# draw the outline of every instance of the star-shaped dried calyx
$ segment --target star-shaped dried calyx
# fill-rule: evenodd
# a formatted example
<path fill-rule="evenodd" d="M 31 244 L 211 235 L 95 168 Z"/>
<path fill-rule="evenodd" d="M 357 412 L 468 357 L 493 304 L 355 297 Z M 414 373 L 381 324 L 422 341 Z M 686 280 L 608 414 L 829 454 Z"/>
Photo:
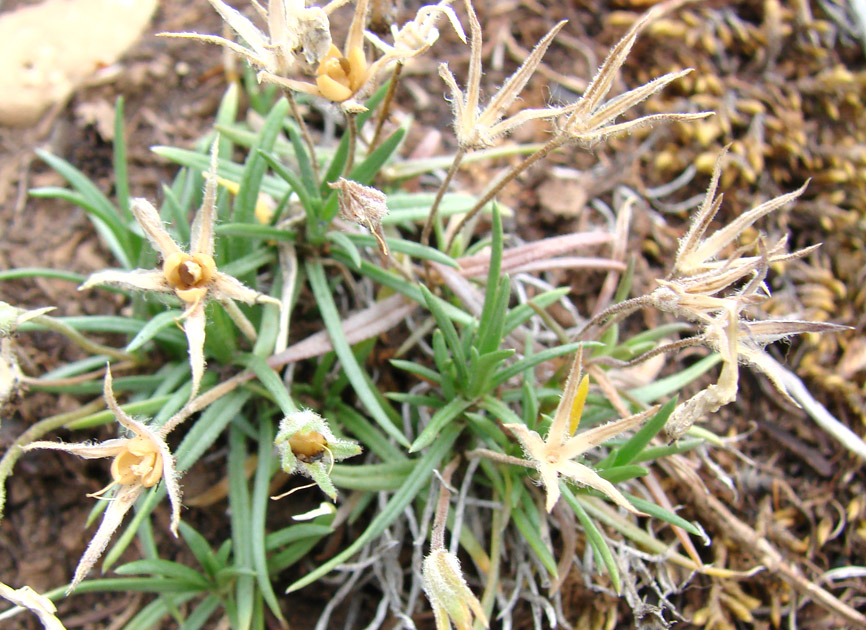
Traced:
<path fill-rule="evenodd" d="M 332 500 L 336 499 L 337 492 L 329 476 L 330 470 L 334 463 L 361 453 L 361 447 L 355 441 L 338 438 L 334 435 L 327 423 L 320 415 L 309 409 L 305 409 L 290 414 L 281 421 L 277 435 L 274 442 L 280 455 L 282 470 L 288 474 L 301 473 L 312 479 Z"/>
<path fill-rule="evenodd" d="M 524 464 L 537 469 L 547 493 L 546 508 L 548 512 L 552 511 L 560 496 L 559 477 L 562 476 L 574 482 L 591 487 L 606 495 L 618 505 L 636 514 L 642 514 L 631 505 L 615 486 L 589 467 L 574 460 L 578 456 L 616 436 L 639 425 L 658 410 L 657 406 L 635 415 L 594 428 L 576 435 L 589 387 L 589 376 L 580 377 L 581 355 L 577 355 L 568 378 L 565 389 L 546 437 L 542 439 L 539 434 L 522 424 L 509 424 L 503 425 L 516 436 L 525 452 L 528 462 Z"/>
<path fill-rule="evenodd" d="M 393 44 L 386 43 L 377 34 L 365 30 L 365 37 L 384 54 L 405 59 L 416 56 L 425 52 L 438 40 L 439 34 L 436 24 L 442 16 L 446 17 L 461 40 L 466 44 L 466 36 L 454 10 L 450 5 L 453 0 L 444 0 L 434 5 L 425 5 L 419 8 L 415 18 L 398 29 L 396 25 L 392 24 L 391 29 Z"/>
<path fill-rule="evenodd" d="M 539 42 L 517 71 L 509 77 L 484 108 L 480 107 L 480 86 L 482 75 L 481 59 L 482 51 L 481 27 L 470 0 L 465 0 L 470 26 L 470 62 L 465 94 L 458 86 L 455 77 L 446 64 L 439 65 L 439 73 L 450 90 L 455 119 L 454 126 L 459 146 L 465 150 L 492 146 L 496 138 L 506 134 L 529 120 L 552 118 L 562 114 L 565 108 L 522 109 L 519 113 L 502 120 L 503 116 L 519 95 L 540 63 L 543 56 L 553 39 L 567 22 L 563 21 L 553 27 Z"/>
<path fill-rule="evenodd" d="M 217 299 L 245 335 L 253 341 L 256 337 L 256 330 L 232 300 L 238 300 L 247 304 L 270 303 L 280 306 L 279 300 L 258 292 L 242 284 L 239 280 L 218 270 L 214 261 L 214 225 L 216 209 L 217 169 L 217 143 L 214 142 L 203 202 L 192 224 L 189 252 L 183 251 L 167 232 L 157 211 L 145 198 L 133 199 L 132 212 L 148 239 L 161 254 L 163 259 L 162 269 L 124 271 L 108 270 L 92 274 L 79 290 L 99 285 L 112 285 L 132 289 L 174 294 L 186 307 L 180 318 L 188 340 L 192 382 L 191 399 L 198 391 L 205 368 L 204 349 L 206 317 L 205 307 L 208 300 Z"/>
<path fill-rule="evenodd" d="M 357 100 L 371 93 L 385 69 L 397 62 L 416 55 L 419 51 L 394 48 L 370 64 L 364 49 L 364 32 L 370 0 L 359 0 L 356 6 L 343 51 L 332 43 L 322 57 L 315 72 L 315 83 L 311 83 L 287 78 L 266 70 L 259 72 L 258 81 L 272 83 L 287 89 L 311 94 L 340 104 L 345 112 L 356 113 L 366 110 Z"/>
<path fill-rule="evenodd" d="M 328 14 L 349 0 L 337 0 L 324 7 L 305 7 L 305 0 L 269 0 L 267 10 L 254 0 L 254 6 L 268 26 L 268 33 L 264 32 L 242 14 L 221 0 L 209 0 L 213 7 L 229 27 L 245 42 L 246 46 L 220 36 L 194 33 L 160 33 L 161 36 L 193 39 L 219 45 L 237 54 L 259 69 L 277 76 L 284 76 L 298 69 L 305 71 L 316 68 L 332 47 Z"/>
<path fill-rule="evenodd" d="M 557 133 L 563 142 L 575 142 L 584 146 L 591 146 L 613 135 L 629 131 L 641 126 L 664 120 L 693 120 L 710 116 L 713 112 L 687 113 L 664 113 L 644 116 L 632 121 L 616 123 L 617 118 L 673 81 L 691 72 L 691 69 L 669 73 L 607 101 L 604 100 L 616 79 L 638 36 L 647 25 L 664 13 L 684 3 L 685 0 L 665 3 L 650 10 L 631 27 L 627 33 L 613 48 L 587 87 L 582 96 L 576 103 L 565 108 Z"/>
<path fill-rule="evenodd" d="M 513 423 L 504 425 L 519 441 L 524 451 L 526 460 L 486 449 L 476 449 L 467 453 L 471 457 L 484 457 L 492 460 L 536 469 L 540 475 L 540 481 L 546 491 L 546 508 L 548 512 L 552 511 L 561 494 L 559 483 L 560 477 L 592 488 L 604 494 L 618 505 L 638 515 L 642 514 L 630 504 L 617 488 L 591 468 L 574 460 L 582 454 L 614 437 L 639 425 L 658 410 L 658 405 L 643 412 L 576 434 L 589 389 L 589 377 L 580 375 L 583 352 L 579 352 L 574 361 L 563 393 L 546 437 L 542 439 L 540 435 L 523 424 Z"/>
<path fill-rule="evenodd" d="M 116 488 L 97 531 L 89 544 L 76 569 L 69 591 L 73 589 L 81 582 L 104 551 L 111 536 L 121 523 L 124 516 L 144 490 L 164 481 L 171 505 L 171 531 L 176 537 L 180 519 L 181 494 L 174 465 L 174 459 L 161 432 L 154 430 L 142 422 L 134 419 L 121 409 L 116 400 L 112 388 L 112 377 L 109 369 L 106 374 L 104 386 L 104 399 L 120 425 L 134 434 L 134 437 L 115 438 L 99 443 L 67 443 L 44 441 L 38 441 L 25 446 L 24 450 L 42 449 L 61 450 L 88 459 L 112 457 L 111 470 L 112 482 L 105 488 L 92 496 L 101 496 Z"/>

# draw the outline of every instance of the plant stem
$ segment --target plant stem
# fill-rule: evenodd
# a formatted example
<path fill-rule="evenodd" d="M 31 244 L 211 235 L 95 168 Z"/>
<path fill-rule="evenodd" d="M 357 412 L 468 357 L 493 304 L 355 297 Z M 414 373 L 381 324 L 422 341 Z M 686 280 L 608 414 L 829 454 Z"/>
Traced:
<path fill-rule="evenodd" d="M 444 538 L 446 528 L 450 497 L 450 492 L 449 488 L 453 474 L 460 461 L 460 456 L 458 455 L 447 464 L 440 476 L 441 485 L 436 507 L 433 525 L 431 535 L 431 552 L 445 549 Z"/>
<path fill-rule="evenodd" d="M 376 125 L 373 137 L 369 145 L 369 152 L 372 152 L 377 147 L 385 121 L 390 113 L 391 105 L 393 101 L 401 72 L 404 64 L 398 62 L 395 67 L 390 82 L 389 87 L 384 99 Z"/>
<path fill-rule="evenodd" d="M 318 160 L 315 151 L 315 145 L 308 128 L 300 112 L 299 108 L 291 90 L 284 87 L 284 93 L 289 103 L 292 114 L 298 124 L 303 139 L 310 153 L 310 159 L 316 185 L 319 185 L 320 179 L 318 164 Z"/>
<path fill-rule="evenodd" d="M 489 190 L 461 220 L 451 236 L 445 249 L 446 252 L 450 250 L 454 240 L 466 223 L 476 216 L 487 203 L 506 185 L 512 181 L 522 172 L 530 167 L 536 162 L 544 158 L 553 151 L 566 143 L 567 138 L 563 137 L 554 137 L 540 149 L 531 155 L 525 160 L 512 168 L 508 173 Z"/>
<path fill-rule="evenodd" d="M 160 428 L 159 433 L 162 437 L 166 436 L 173 430 L 193 414 L 205 408 L 212 403 L 236 389 L 239 385 L 248 381 L 255 377 L 254 371 L 248 370 L 236 375 L 219 384 L 206 392 L 198 396 L 190 401 L 173 416 Z"/>
<path fill-rule="evenodd" d="M 342 176 L 347 179 L 348 179 L 352 169 L 353 168 L 357 142 L 357 135 L 356 114 L 352 113 L 346 113 L 346 118 L 347 128 L 349 135 L 349 143 L 346 162 L 343 171 Z"/>
<path fill-rule="evenodd" d="M 108 346 L 92 341 L 70 326 L 58 320 L 46 315 L 41 315 L 29 320 L 36 324 L 41 325 L 47 329 L 64 335 L 72 342 L 79 347 L 88 352 L 95 355 L 103 354 L 113 359 L 124 361 L 129 361 L 138 364 L 142 361 L 133 354 Z"/>
<path fill-rule="evenodd" d="M 465 149 L 461 147 L 457 151 L 445 178 L 438 189 L 430 210 L 421 235 L 421 244 L 425 246 L 429 245 L 430 234 L 438 213 L 439 206 L 443 197 L 458 169 L 466 153 Z"/>

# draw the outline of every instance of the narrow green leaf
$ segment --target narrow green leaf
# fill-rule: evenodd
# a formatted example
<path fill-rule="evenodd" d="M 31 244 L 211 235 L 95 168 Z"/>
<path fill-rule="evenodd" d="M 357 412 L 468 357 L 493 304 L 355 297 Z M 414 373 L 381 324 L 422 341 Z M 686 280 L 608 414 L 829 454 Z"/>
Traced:
<path fill-rule="evenodd" d="M 625 495 L 631 504 L 639 510 L 655 518 L 662 520 L 678 527 L 696 536 L 701 537 L 702 533 L 694 524 L 656 504 L 639 497 L 626 493 Z"/>
<path fill-rule="evenodd" d="M 617 451 L 613 461 L 613 466 L 621 466 L 632 462 L 657 434 L 664 426 L 677 404 L 678 397 L 675 397 L 670 400 L 631 437 Z"/>
<path fill-rule="evenodd" d="M 354 272 L 360 270 L 362 260 L 360 252 L 355 244 L 349 236 L 342 232 L 333 230 L 326 233 L 326 239 L 339 248 L 349 259 Z"/>
<path fill-rule="evenodd" d="M 459 264 L 452 258 L 446 254 L 434 248 L 400 238 L 386 237 L 385 241 L 391 251 L 406 254 L 416 259 L 427 260 L 436 262 L 459 270 Z M 370 234 L 348 233 L 344 235 L 357 245 L 372 248 L 377 248 L 377 240 Z"/>
<path fill-rule="evenodd" d="M 705 443 L 705 439 L 694 439 L 680 440 L 674 444 L 645 448 L 633 461 L 636 463 L 652 461 L 675 454 L 687 452 Z"/>
<path fill-rule="evenodd" d="M 164 329 L 172 325 L 176 325 L 182 315 L 182 311 L 178 310 L 169 310 L 158 314 L 145 324 L 125 348 L 127 352 L 133 352 L 139 349 L 146 343 L 151 340 Z"/>
<path fill-rule="evenodd" d="M 497 387 L 529 368 L 533 367 L 551 359 L 571 353 L 581 346 L 588 347 L 596 345 L 596 342 L 574 342 L 542 351 L 515 362 L 511 365 L 500 370 L 492 380 L 491 387 Z"/>
<path fill-rule="evenodd" d="M 486 393 L 491 389 L 490 384 L 497 368 L 516 352 L 512 349 L 494 350 L 479 356 L 477 348 L 471 348 L 471 353 L 469 373 L 469 383 L 464 390 L 469 398 L 474 399 Z"/>
<path fill-rule="evenodd" d="M 376 396 L 371 390 L 367 380 L 362 373 L 362 369 L 354 355 L 343 330 L 341 320 L 327 281 L 323 266 L 319 260 L 307 260 L 305 265 L 310 285 L 335 351 L 352 386 L 365 408 L 384 431 L 402 445 L 408 446 L 408 442 L 401 430 L 392 423 Z"/>
<path fill-rule="evenodd" d="M 290 585 L 287 592 L 296 591 L 316 581 L 351 558 L 367 544 L 381 534 L 404 510 L 430 481 L 433 469 L 437 467 L 448 453 L 461 430 L 459 426 L 453 425 L 445 428 L 438 440 L 434 441 L 430 448 L 416 463 L 415 471 L 394 494 L 385 506 L 372 520 L 365 531 L 345 549 L 317 567 L 302 578 Z"/>
<path fill-rule="evenodd" d="M 149 630 L 160 627 L 162 620 L 171 615 L 176 614 L 178 608 L 195 597 L 197 593 L 188 593 L 180 594 L 164 593 L 158 598 L 152 601 L 145 606 L 130 620 L 125 624 L 123 630 Z"/>
<path fill-rule="evenodd" d="M 311 156 L 307 153 L 307 149 L 301 137 L 296 125 L 284 125 L 288 132 L 299 168 L 303 186 L 309 195 L 319 198 L 319 182 L 316 181 L 314 171 L 312 167 L 312 160 L 318 160 L 315 155 Z"/>
<path fill-rule="evenodd" d="M 308 214 L 313 213 L 315 207 L 313 203 L 314 198 L 307 189 L 303 180 L 297 175 L 288 169 L 274 156 L 267 152 L 261 152 L 262 156 L 278 176 L 288 183 L 292 191 L 296 193 L 302 206 Z"/>
<path fill-rule="evenodd" d="M 540 528 L 532 524 L 522 505 L 515 505 L 511 513 L 511 517 L 524 539 L 551 576 L 557 576 L 557 563 L 550 550 L 540 536 Z"/>
<path fill-rule="evenodd" d="M 126 222 L 130 224 L 134 221 L 129 202 L 129 187 L 127 167 L 127 157 L 124 124 L 124 100 L 122 96 L 118 96 L 116 100 L 114 122 L 113 160 L 115 187 L 115 192 L 117 199 L 117 204 Z"/>
<path fill-rule="evenodd" d="M 479 330 L 481 334 L 478 345 L 479 352 L 483 354 L 498 348 L 501 341 L 501 329 L 490 330 L 491 325 L 497 314 L 495 310 L 502 308 L 500 294 L 503 289 L 500 278 L 503 246 L 503 235 L 502 224 L 498 204 L 494 204 L 491 233 L 492 237 L 489 266 L 485 292 L 485 298 L 480 319 Z M 507 297 L 504 308 L 507 309 Z M 504 290 L 508 290 L 507 284 Z"/>
<path fill-rule="evenodd" d="M 393 359 L 389 362 L 396 368 L 401 369 L 416 375 L 425 380 L 428 380 L 436 384 L 441 384 L 441 376 L 438 372 L 427 367 L 410 361 L 399 359 Z"/>
<path fill-rule="evenodd" d="M 630 479 L 647 475 L 649 471 L 644 467 L 637 465 L 624 465 L 620 466 L 613 466 L 597 470 L 598 475 L 614 484 Z"/>
<path fill-rule="evenodd" d="M 252 562 L 261 594 L 270 609 L 279 620 L 284 619 L 269 576 L 266 546 L 266 524 L 267 510 L 270 499 L 269 487 L 271 475 L 274 446 L 273 445 L 274 436 L 271 421 L 265 418 L 260 418 L 259 423 L 258 448 L 258 457 L 252 495 L 252 509 L 250 523 L 250 529 L 247 533 L 251 541 Z M 259 359 L 264 368 L 269 369 L 263 360 Z"/>
<path fill-rule="evenodd" d="M 371 153 L 360 163 L 355 166 L 351 172 L 350 179 L 365 185 L 369 185 L 385 164 L 396 152 L 408 130 L 410 122 L 408 119 L 387 138 Z"/>
<path fill-rule="evenodd" d="M 243 174 L 239 182 L 239 190 L 235 200 L 233 216 L 234 220 L 241 223 L 252 223 L 254 219 L 254 211 L 267 165 L 260 152 L 270 152 L 275 141 L 282 128 L 282 122 L 285 117 L 289 107 L 288 102 L 282 97 L 273 107 L 264 122 L 255 149 L 250 151 L 244 166 Z"/>
<path fill-rule="evenodd" d="M 543 310 L 555 303 L 570 292 L 570 288 L 565 287 L 545 292 L 531 299 L 528 303 L 520 304 L 509 311 L 505 319 L 502 332 L 503 336 L 509 334 L 515 329 L 530 319 L 536 313 L 534 309 L 530 307 L 530 303 L 537 308 Z"/>
<path fill-rule="evenodd" d="M 594 522 L 587 513 L 583 506 L 564 482 L 559 484 L 563 496 L 574 512 L 580 522 L 596 556 L 601 560 L 602 564 L 606 567 L 617 593 L 621 593 L 621 580 L 618 567 L 606 540 Z"/>
<path fill-rule="evenodd" d="M 279 548 L 298 541 L 312 537 L 319 538 L 334 532 L 333 528 L 328 525 L 313 523 L 297 523 L 286 527 L 270 534 L 267 534 L 265 538 L 265 546 L 268 551 L 272 551 Z"/>
<path fill-rule="evenodd" d="M 58 187 L 44 187 L 29 190 L 29 196 L 37 198 L 44 198 L 61 199 L 77 205 L 85 211 L 95 228 L 115 257 L 125 269 L 133 269 L 133 248 L 129 245 L 130 235 L 120 223 L 112 205 L 107 209 L 97 202 L 81 193 Z"/>
<path fill-rule="evenodd" d="M 414 441 L 409 449 L 410 454 L 416 452 L 430 445 L 437 437 L 446 425 L 450 424 L 453 421 L 472 404 L 471 401 L 467 401 L 461 398 L 454 398 L 445 405 L 436 411 L 428 424 L 421 433 Z"/>
<path fill-rule="evenodd" d="M 251 626 L 254 609 L 255 587 L 256 581 L 252 553 L 252 521 L 249 492 L 244 469 L 247 456 L 246 439 L 241 431 L 233 425 L 229 427 L 229 448 L 228 467 L 230 520 L 234 553 L 235 567 L 244 573 L 236 580 L 234 591 L 237 609 L 236 630 L 248 630 Z"/>
<path fill-rule="evenodd" d="M 210 595 L 200 602 L 187 617 L 180 627 L 180 630 L 200 630 L 221 604 L 220 598 L 215 595 Z M 148 626 L 145 630 L 157 626 Z M 128 627 L 123 630 L 130 630 Z"/>
<path fill-rule="evenodd" d="M 217 562 L 214 554 L 209 544 L 203 535 L 191 526 L 182 520 L 179 525 L 179 531 L 182 537 L 200 565 L 212 579 L 221 566 Z"/>
<path fill-rule="evenodd" d="M 383 433 L 365 417 L 347 404 L 339 401 L 336 414 L 344 428 L 360 441 L 366 449 L 374 453 L 385 462 L 397 462 L 406 460 L 404 452 L 387 439 Z"/>
<path fill-rule="evenodd" d="M 27 267 L 7 270 L 0 270 L 0 281 L 24 278 L 33 278 L 40 277 L 64 280 L 76 283 L 83 283 L 87 276 L 76 273 L 63 270 L 44 268 Z"/>
<path fill-rule="evenodd" d="M 297 412 L 297 408 L 290 396 L 285 384 L 275 370 L 269 366 L 265 360 L 259 357 L 254 356 L 250 356 L 247 362 L 247 366 L 254 371 L 258 379 L 266 388 L 273 397 L 284 416 Z"/>
<path fill-rule="evenodd" d="M 294 242 L 298 239 L 295 232 L 290 231 L 275 227 L 256 223 L 225 223 L 216 226 L 215 231 L 216 235 L 225 235 L 231 237 L 239 237 L 269 241 Z"/>
<path fill-rule="evenodd" d="M 670 376 L 656 380 L 649 385 L 634 389 L 628 392 L 631 397 L 645 404 L 650 404 L 656 400 L 673 394 L 704 374 L 721 361 L 720 355 L 713 353 L 703 358 L 692 365 Z"/>
<path fill-rule="evenodd" d="M 418 286 L 428 308 L 438 324 L 438 328 L 442 333 L 447 345 L 453 359 L 459 382 L 464 383 L 468 382 L 467 361 L 462 344 L 453 323 L 434 296 L 424 284 L 419 284 Z"/>
<path fill-rule="evenodd" d="M 129 562 L 116 568 L 115 572 L 121 575 L 133 575 L 150 574 L 155 577 L 159 576 L 175 580 L 187 582 L 188 586 L 182 590 L 206 589 L 210 587 L 210 582 L 205 576 L 191 568 L 176 562 L 159 559 L 145 559 Z"/>

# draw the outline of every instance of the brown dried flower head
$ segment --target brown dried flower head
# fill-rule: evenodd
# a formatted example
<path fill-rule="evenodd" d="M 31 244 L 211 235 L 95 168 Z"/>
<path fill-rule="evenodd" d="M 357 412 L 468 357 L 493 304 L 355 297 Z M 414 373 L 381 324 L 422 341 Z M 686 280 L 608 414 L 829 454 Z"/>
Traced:
<path fill-rule="evenodd" d="M 365 227 L 370 230 L 376 241 L 383 256 L 388 256 L 389 252 L 384 237 L 382 221 L 388 213 L 387 200 L 386 195 L 377 189 L 340 177 L 337 182 L 329 183 L 330 187 L 339 191 L 339 210 L 341 218 Z"/>

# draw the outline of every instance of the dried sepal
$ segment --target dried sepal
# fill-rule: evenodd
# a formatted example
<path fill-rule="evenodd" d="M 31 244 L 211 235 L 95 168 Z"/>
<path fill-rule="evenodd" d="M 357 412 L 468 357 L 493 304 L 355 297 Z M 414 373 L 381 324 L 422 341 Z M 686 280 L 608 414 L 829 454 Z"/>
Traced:
<path fill-rule="evenodd" d="M 227 305 L 234 299 L 249 304 L 271 303 L 280 306 L 279 300 L 249 288 L 233 277 L 218 270 L 213 259 L 214 247 L 214 227 L 216 210 L 217 168 L 217 141 L 212 146 L 210 171 L 207 175 L 203 202 L 192 224 L 189 252 L 184 252 L 167 231 L 156 209 L 146 199 L 138 198 L 132 201 L 132 212 L 148 239 L 162 256 L 163 261 L 161 270 L 105 271 L 93 273 L 79 289 L 83 290 L 98 285 L 113 285 L 132 289 L 174 294 L 186 307 L 180 319 L 188 340 L 192 382 L 191 398 L 197 394 L 205 370 L 204 347 L 206 318 L 205 305 L 211 298 Z M 246 335 L 252 328 L 242 315 L 239 310 L 230 308 L 226 309 Z"/>
<path fill-rule="evenodd" d="M 444 548 L 433 550 L 424 560 L 422 566 L 422 574 L 424 591 L 432 606 L 437 630 L 449 630 L 452 624 L 459 630 L 471 630 L 476 619 L 485 628 L 489 628 L 489 622 L 481 604 L 469 588 L 463 577 L 458 558 Z"/>
<path fill-rule="evenodd" d="M 481 28 L 470 0 L 465 0 L 470 26 L 470 62 L 465 93 L 458 87 L 456 79 L 446 64 L 439 65 L 439 73 L 451 92 L 451 100 L 454 111 L 454 126 L 459 146 L 465 150 L 492 146 L 497 138 L 508 133 L 528 120 L 552 118 L 561 115 L 565 109 L 559 108 L 527 109 L 514 116 L 503 119 L 504 114 L 517 98 L 540 63 L 543 56 L 553 39 L 567 22 L 563 21 L 553 27 L 538 43 L 517 71 L 511 75 L 483 109 L 480 108 L 480 86 L 482 74 L 481 60 L 482 44 Z"/>
<path fill-rule="evenodd" d="M 685 121 L 704 118 L 713 112 L 687 113 L 668 113 L 645 116 L 631 121 L 616 123 L 616 119 L 633 107 L 661 90 L 670 83 L 689 73 L 690 69 L 669 73 L 607 101 L 604 101 L 639 35 L 645 27 L 661 13 L 661 9 L 651 9 L 631 27 L 624 37 L 615 45 L 588 85 L 582 97 L 574 104 L 565 109 L 558 131 L 562 139 L 589 147 L 613 135 L 631 131 L 638 127 L 661 121 Z"/>
<path fill-rule="evenodd" d="M 260 70 L 279 76 L 285 76 L 297 69 L 308 71 L 318 65 L 331 46 L 330 27 L 328 16 L 329 8 L 305 7 L 305 0 L 270 0 L 266 9 L 255 3 L 268 28 L 267 34 L 242 14 L 221 0 L 209 0 L 212 6 L 228 26 L 243 40 L 245 46 L 220 36 L 194 33 L 160 33 L 161 36 L 193 39 L 221 46 L 239 55 Z"/>
<path fill-rule="evenodd" d="M 642 514 L 631 505 L 615 486 L 589 467 L 573 460 L 587 451 L 624 432 L 637 426 L 657 411 L 657 406 L 638 414 L 573 435 L 573 431 L 577 428 L 588 391 L 588 377 L 580 377 L 580 354 L 572 367 L 561 399 L 546 437 L 542 439 L 540 435 L 521 424 L 514 423 L 503 425 L 519 440 L 527 458 L 527 464 L 537 470 L 547 495 L 546 508 L 548 512 L 552 511 L 560 496 L 559 481 L 560 475 L 577 483 L 591 487 L 606 495 L 618 505 L 636 514 Z"/>
<path fill-rule="evenodd" d="M 414 19 L 398 29 L 396 25 L 391 25 L 393 44 L 386 43 L 377 34 L 365 30 L 365 37 L 384 54 L 405 59 L 416 56 L 425 52 L 438 40 L 439 34 L 436 24 L 442 16 L 446 17 L 462 42 L 466 43 L 466 36 L 454 10 L 450 5 L 453 0 L 443 0 L 435 5 L 425 5 L 419 8 Z"/>
<path fill-rule="evenodd" d="M 112 482 L 95 496 L 101 496 L 112 489 L 116 489 L 104 513 L 101 523 L 80 560 L 68 590 L 73 590 L 86 576 L 102 554 L 114 532 L 118 528 L 126 514 L 144 490 L 164 481 L 172 510 L 170 526 L 173 535 L 177 537 L 180 518 L 181 494 L 173 457 L 162 434 L 130 416 L 118 405 L 113 393 L 111 372 L 107 369 L 104 386 L 104 397 L 109 408 L 120 425 L 133 433 L 134 437 L 115 438 L 99 443 L 67 443 L 44 441 L 36 441 L 22 448 L 26 451 L 37 449 L 58 450 L 71 453 L 86 459 L 114 457 L 111 467 Z"/>
<path fill-rule="evenodd" d="M 48 598 L 42 595 L 29 586 L 25 586 L 15 590 L 0 581 L 0 597 L 35 614 L 45 630 L 66 630 L 64 625 L 56 616 L 57 609 L 53 602 Z"/>

